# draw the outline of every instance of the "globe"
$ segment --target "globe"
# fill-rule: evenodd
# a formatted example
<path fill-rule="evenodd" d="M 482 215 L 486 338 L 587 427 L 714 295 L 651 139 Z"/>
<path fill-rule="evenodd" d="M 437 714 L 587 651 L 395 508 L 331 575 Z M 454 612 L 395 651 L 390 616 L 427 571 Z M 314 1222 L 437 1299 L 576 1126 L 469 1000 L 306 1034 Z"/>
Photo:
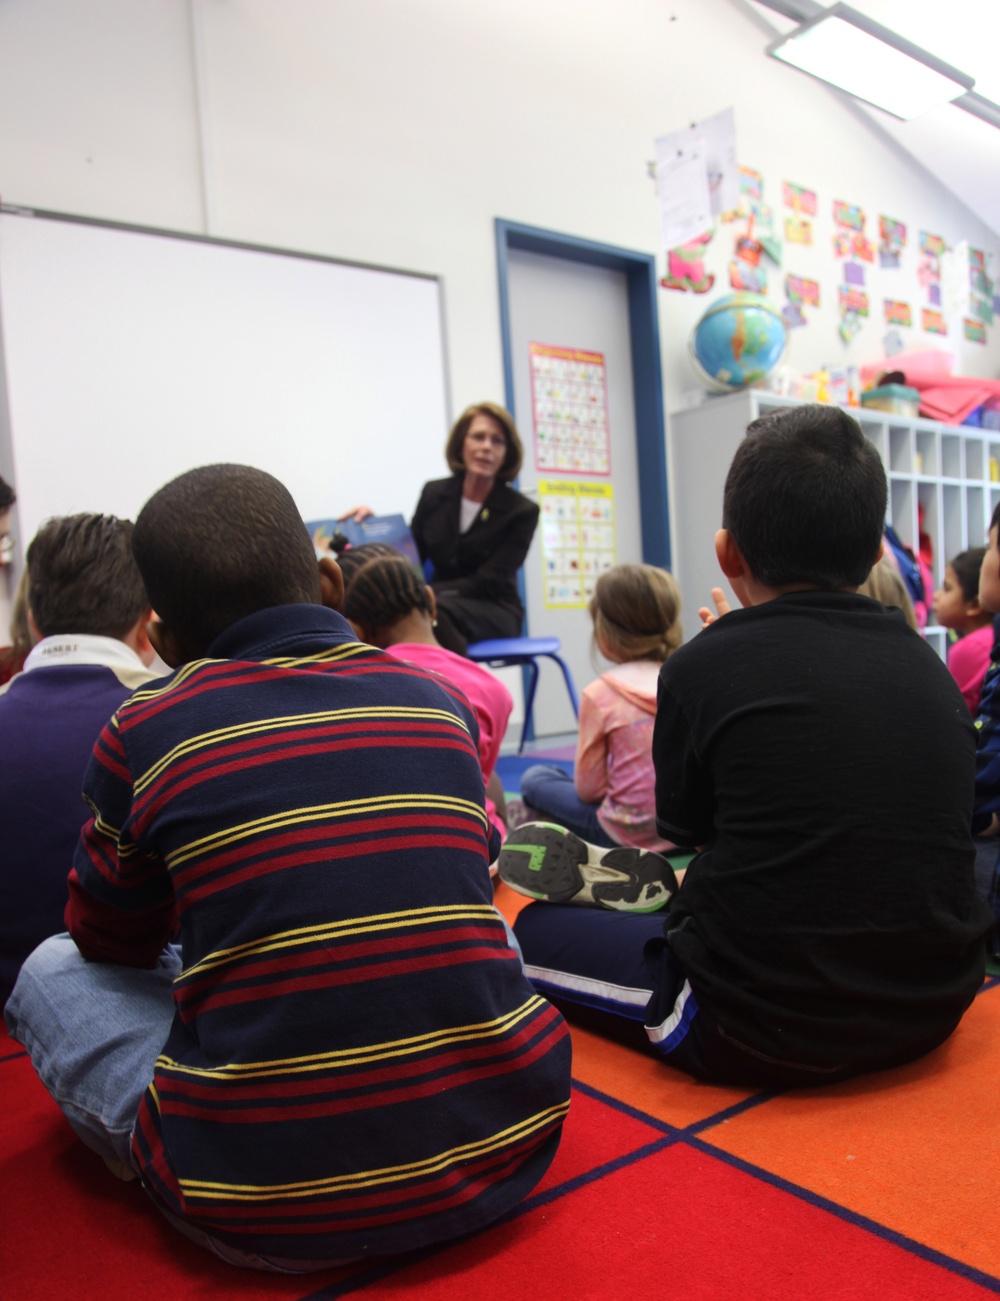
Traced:
<path fill-rule="evenodd" d="M 745 387 L 765 377 L 779 362 L 787 342 L 787 331 L 780 314 L 768 300 L 756 293 L 736 292 L 722 298 L 710 305 L 694 328 L 689 345 L 693 365 L 701 381 L 713 392 L 731 392 Z"/>

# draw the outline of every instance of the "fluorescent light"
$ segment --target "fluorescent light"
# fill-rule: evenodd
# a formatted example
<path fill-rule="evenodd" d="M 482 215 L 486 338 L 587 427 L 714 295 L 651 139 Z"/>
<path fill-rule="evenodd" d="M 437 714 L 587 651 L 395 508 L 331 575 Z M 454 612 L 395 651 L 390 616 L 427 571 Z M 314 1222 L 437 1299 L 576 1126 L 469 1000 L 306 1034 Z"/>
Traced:
<path fill-rule="evenodd" d="M 975 80 L 846 5 L 838 3 L 768 47 L 769 54 L 905 121 L 960 97 L 972 88 Z"/>

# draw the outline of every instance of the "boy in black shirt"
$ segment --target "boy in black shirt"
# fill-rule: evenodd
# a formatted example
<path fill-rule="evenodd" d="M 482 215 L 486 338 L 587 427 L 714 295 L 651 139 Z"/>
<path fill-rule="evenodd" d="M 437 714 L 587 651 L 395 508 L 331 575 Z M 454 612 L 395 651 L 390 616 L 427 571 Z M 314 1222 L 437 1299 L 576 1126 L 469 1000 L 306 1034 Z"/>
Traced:
<path fill-rule="evenodd" d="M 976 898 L 969 831 L 975 763 L 975 736 L 964 702 L 946 667 L 895 611 L 855 592 L 880 555 L 887 489 L 882 463 L 855 420 L 837 408 L 816 405 L 778 410 L 752 423 L 727 476 L 716 555 L 743 608 L 726 614 L 672 656 L 661 673 L 654 747 L 658 831 L 680 845 L 702 848 L 664 912 L 632 913 L 550 904 L 524 909 L 515 927 L 532 981 L 549 996 L 642 1021 L 650 1043 L 668 1061 L 704 1079 L 772 1087 L 821 1083 L 914 1060 L 950 1036 L 982 982 L 989 910 Z M 549 863 L 577 857 L 584 894 L 599 900 L 598 878 L 624 875 L 622 853 L 602 868 L 594 852 L 537 823 L 514 831 L 498 861 L 502 879 L 537 898 Z M 650 862 L 636 860 L 635 880 L 649 878 Z M 627 888 L 607 907 L 622 908 Z M 639 902 L 655 898 L 647 883 Z"/>

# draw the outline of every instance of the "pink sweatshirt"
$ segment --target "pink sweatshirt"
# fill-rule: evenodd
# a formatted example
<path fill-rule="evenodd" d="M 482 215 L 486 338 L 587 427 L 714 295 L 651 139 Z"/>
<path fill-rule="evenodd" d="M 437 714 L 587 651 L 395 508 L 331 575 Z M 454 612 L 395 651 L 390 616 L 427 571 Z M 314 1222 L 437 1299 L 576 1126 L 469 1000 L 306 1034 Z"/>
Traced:
<path fill-rule="evenodd" d="M 600 803 L 598 819 L 609 836 L 620 844 L 656 850 L 671 848 L 672 844 L 658 837 L 655 826 L 654 773 L 651 754 L 652 734 L 656 709 L 656 687 L 661 664 L 647 659 L 618 665 L 587 686 L 582 693 L 579 724 L 580 728 L 575 765 L 575 785 L 578 796 L 587 803 Z"/>
<path fill-rule="evenodd" d="M 953 645 L 948 655 L 948 667 L 959 686 L 973 717 L 977 716 L 982 682 L 990 663 L 990 657 L 995 635 L 992 624 L 964 635 Z"/>
<path fill-rule="evenodd" d="M 439 673 L 463 692 L 475 712 L 480 731 L 479 754 L 484 782 L 492 776 L 513 707 L 513 700 L 507 688 L 493 675 L 475 663 L 442 647 L 416 643 L 399 643 L 387 648 L 389 653 L 400 659 Z M 497 813 L 495 804 L 487 797 L 486 810 L 491 822 L 505 838 L 506 827 Z"/>

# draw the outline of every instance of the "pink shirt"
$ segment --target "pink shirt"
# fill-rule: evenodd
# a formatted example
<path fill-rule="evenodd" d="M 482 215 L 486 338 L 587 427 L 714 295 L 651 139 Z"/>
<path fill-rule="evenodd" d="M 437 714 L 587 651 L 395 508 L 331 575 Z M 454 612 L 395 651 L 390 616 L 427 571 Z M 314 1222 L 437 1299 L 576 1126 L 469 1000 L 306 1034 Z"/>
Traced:
<path fill-rule="evenodd" d="M 464 693 L 475 712 L 480 731 L 479 756 L 485 783 L 493 773 L 513 706 L 513 700 L 508 690 L 496 677 L 475 663 L 442 647 L 416 643 L 398 643 L 386 649 L 395 657 L 440 674 Z M 486 810 L 492 824 L 505 836 L 506 828 L 492 800 L 486 798 Z"/>
<path fill-rule="evenodd" d="M 652 735 L 656 709 L 656 688 L 661 664 L 647 659 L 618 665 L 585 688 L 581 697 L 579 737 L 575 765 L 575 785 L 578 796 L 587 803 L 601 802 L 596 815 L 607 834 L 620 844 L 656 850 L 674 847 L 657 835 L 655 824 L 655 777 L 651 755 Z"/>
<path fill-rule="evenodd" d="M 973 717 L 977 716 L 983 679 L 989 666 L 994 637 L 994 627 L 990 624 L 965 635 L 953 645 L 948 655 L 948 667 L 959 686 Z"/>

